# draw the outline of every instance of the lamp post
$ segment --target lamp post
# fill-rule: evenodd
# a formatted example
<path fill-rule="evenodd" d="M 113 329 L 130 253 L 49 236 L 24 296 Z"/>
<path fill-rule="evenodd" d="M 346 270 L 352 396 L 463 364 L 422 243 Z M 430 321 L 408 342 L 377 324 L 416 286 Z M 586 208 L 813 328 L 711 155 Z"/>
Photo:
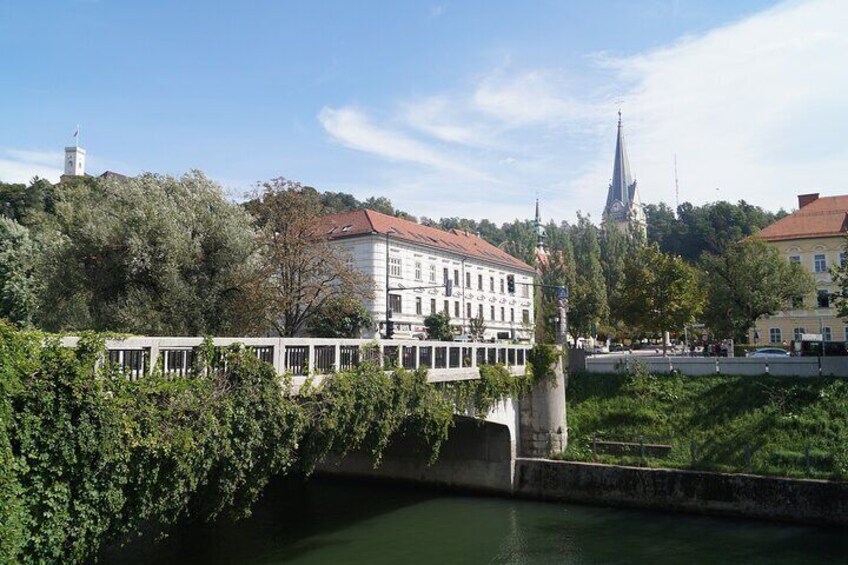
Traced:
<path fill-rule="evenodd" d="M 390 278 L 390 266 L 389 262 L 390 256 L 389 248 L 390 242 L 389 240 L 390 234 L 395 232 L 394 228 L 389 228 L 385 234 L 385 240 L 386 250 L 385 263 L 386 261 L 385 270 L 385 319 L 384 336 L 388 337 L 388 333 L 389 323 L 392 315 L 389 298 Z"/>

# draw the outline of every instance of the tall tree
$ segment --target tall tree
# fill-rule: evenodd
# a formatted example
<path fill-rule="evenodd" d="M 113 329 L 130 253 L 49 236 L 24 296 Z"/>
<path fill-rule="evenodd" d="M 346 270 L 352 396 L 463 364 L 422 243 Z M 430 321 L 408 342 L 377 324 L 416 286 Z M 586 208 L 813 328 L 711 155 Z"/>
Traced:
<path fill-rule="evenodd" d="M 340 296 L 326 301 L 308 320 L 309 334 L 315 337 L 330 338 L 361 338 L 361 330 L 374 324 L 372 316 L 365 308 L 361 301 L 349 296 Z"/>
<path fill-rule="evenodd" d="M 572 238 L 575 261 L 575 281 L 570 293 L 569 325 L 576 331 L 573 335 L 589 335 L 597 325 L 607 320 L 609 313 L 607 294 L 600 257 L 600 248 L 598 240 L 598 229 L 593 225 L 588 217 L 578 214 L 578 224 L 574 226 Z"/>
<path fill-rule="evenodd" d="M 700 262 L 708 292 L 708 299 L 703 318 L 710 329 L 719 335 L 745 342 L 749 330 L 761 316 L 773 314 L 797 301 L 801 301 L 814 291 L 815 285 L 811 275 L 799 265 L 786 261 L 775 248 L 759 238 L 754 237 L 745 239 L 730 246 L 720 255 L 705 253 Z"/>
<path fill-rule="evenodd" d="M 627 259 L 619 292 L 614 306 L 623 321 L 633 328 L 651 335 L 661 335 L 665 331 L 678 330 L 692 321 L 701 311 L 704 301 L 704 294 L 694 268 L 679 257 L 662 253 L 657 245 L 653 244 L 643 248 Z M 663 338 L 663 354 L 666 354 L 666 340 Z"/>
<path fill-rule="evenodd" d="M 323 210 L 320 198 L 297 183 L 278 177 L 261 184 L 253 198 L 246 206 L 256 220 L 261 261 L 259 275 L 252 285 L 251 298 L 263 305 L 265 320 L 282 336 L 294 336 L 301 332 L 310 318 L 322 309 L 328 301 L 341 298 L 360 300 L 373 296 L 373 281 L 348 263 L 349 255 L 344 248 L 329 241 L 323 231 L 319 229 L 317 219 Z"/>
<path fill-rule="evenodd" d="M 55 192 L 55 211 L 39 229 L 56 234 L 55 243 L 47 247 L 38 264 L 44 290 L 38 320 L 40 327 L 55 331 L 88 329 L 157 335 L 239 334 L 257 331 L 241 316 L 252 304 L 242 299 L 243 282 L 254 265 L 254 238 L 249 216 L 239 207 L 226 199 L 220 187 L 196 170 L 179 178 L 150 174 L 128 179 L 97 180 L 89 179 L 60 185 Z"/>
<path fill-rule="evenodd" d="M 38 303 L 38 280 L 35 275 L 35 263 L 38 251 L 28 229 L 11 219 L 0 216 L 0 318 L 4 318 L 21 327 L 31 327 Z"/>

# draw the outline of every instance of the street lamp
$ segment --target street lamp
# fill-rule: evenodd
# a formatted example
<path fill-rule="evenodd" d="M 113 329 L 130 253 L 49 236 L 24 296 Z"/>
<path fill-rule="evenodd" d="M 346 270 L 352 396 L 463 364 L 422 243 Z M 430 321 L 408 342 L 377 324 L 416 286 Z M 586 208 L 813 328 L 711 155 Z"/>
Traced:
<path fill-rule="evenodd" d="M 386 243 L 385 241 L 386 248 L 385 271 L 385 325 L 384 334 L 387 339 L 389 338 L 389 328 L 390 320 L 392 315 L 389 298 L 390 278 L 390 267 L 389 260 L 390 256 L 389 249 L 390 244 L 389 239 L 390 233 L 397 233 L 393 228 L 389 228 L 385 234 Z"/>

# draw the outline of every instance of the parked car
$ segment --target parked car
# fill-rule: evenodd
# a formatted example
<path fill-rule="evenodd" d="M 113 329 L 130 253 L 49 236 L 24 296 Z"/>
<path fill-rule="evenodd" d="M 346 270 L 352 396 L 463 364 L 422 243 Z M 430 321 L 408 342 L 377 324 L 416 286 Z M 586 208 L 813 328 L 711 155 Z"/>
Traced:
<path fill-rule="evenodd" d="M 756 350 L 752 351 L 747 354 L 747 357 L 787 357 L 790 355 L 789 352 L 783 349 L 774 347 L 767 347 L 765 348 L 760 348 Z"/>

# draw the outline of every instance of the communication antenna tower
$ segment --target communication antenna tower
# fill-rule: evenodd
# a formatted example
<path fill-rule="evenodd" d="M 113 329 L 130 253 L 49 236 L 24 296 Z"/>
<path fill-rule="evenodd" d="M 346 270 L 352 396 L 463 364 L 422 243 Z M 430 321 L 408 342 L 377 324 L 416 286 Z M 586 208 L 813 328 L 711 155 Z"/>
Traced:
<path fill-rule="evenodd" d="M 675 213 L 677 213 L 677 209 L 680 205 L 679 198 L 679 184 L 678 180 L 677 161 L 676 152 L 674 155 L 674 170 L 675 190 L 675 194 L 676 204 Z"/>

